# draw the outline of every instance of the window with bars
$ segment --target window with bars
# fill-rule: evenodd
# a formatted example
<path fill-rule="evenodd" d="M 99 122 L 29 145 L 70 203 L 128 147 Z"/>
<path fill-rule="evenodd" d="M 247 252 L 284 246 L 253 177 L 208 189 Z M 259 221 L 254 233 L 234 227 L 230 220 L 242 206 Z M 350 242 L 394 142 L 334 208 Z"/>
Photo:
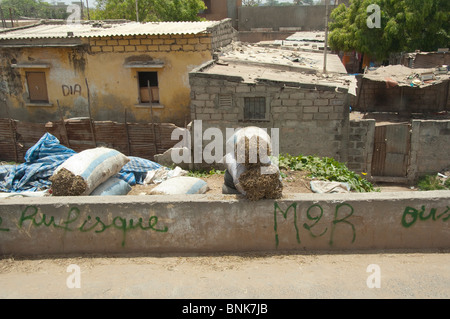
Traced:
<path fill-rule="evenodd" d="M 266 98 L 264 97 L 245 97 L 244 100 L 244 120 L 265 120 L 266 118 Z"/>

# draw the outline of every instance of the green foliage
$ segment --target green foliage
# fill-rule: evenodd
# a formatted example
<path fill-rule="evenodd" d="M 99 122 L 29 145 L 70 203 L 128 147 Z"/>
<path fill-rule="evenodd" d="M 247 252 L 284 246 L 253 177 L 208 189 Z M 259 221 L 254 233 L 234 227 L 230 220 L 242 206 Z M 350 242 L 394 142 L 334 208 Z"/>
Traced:
<path fill-rule="evenodd" d="M 367 54 L 381 61 L 387 59 L 391 53 L 402 52 L 414 52 L 415 50 L 434 51 L 441 47 L 448 47 L 450 40 L 450 1 L 446 0 L 353 0 L 348 8 L 343 3 L 331 12 L 330 19 L 330 26 L 329 43 L 332 49 L 346 51 L 356 51 Z M 381 12 L 381 28 L 368 28 L 367 19 L 373 12 L 367 12 L 367 7 L 371 4 L 379 5 Z"/>
<path fill-rule="evenodd" d="M 66 19 L 71 13 L 67 13 L 65 8 L 59 8 L 41 0 L 1 0 L 0 4 L 2 8 L 5 19 L 9 19 L 11 18 L 9 9 L 11 9 L 14 19 L 21 17 L 41 18 L 46 19 Z"/>
<path fill-rule="evenodd" d="M 448 179 L 444 182 L 444 186 L 448 189 L 450 190 L 450 178 L 446 178 Z"/>
<path fill-rule="evenodd" d="M 188 176 L 194 177 L 201 178 L 207 177 L 212 175 L 219 174 L 223 175 L 226 172 L 224 171 L 213 169 L 210 170 L 199 170 L 189 171 L 187 175 Z"/>
<path fill-rule="evenodd" d="M 280 169 L 300 170 L 309 172 L 309 177 L 314 177 L 321 180 L 343 182 L 348 183 L 352 189 L 358 192 L 367 192 L 376 191 L 372 184 L 354 172 L 349 170 L 344 163 L 340 163 L 332 158 L 325 157 L 303 156 L 302 155 L 296 156 L 292 156 L 288 154 L 279 156 L 279 165 Z"/>
<path fill-rule="evenodd" d="M 138 5 L 138 9 L 139 21 L 143 22 L 154 21 L 200 21 L 205 19 L 198 16 L 198 12 L 207 8 L 202 0 L 139 0 Z M 96 8 L 91 15 L 93 20 L 118 19 L 136 20 L 136 0 L 98 0 Z"/>
<path fill-rule="evenodd" d="M 262 5 L 262 0 L 242 0 L 242 6 L 257 6 Z"/>
<path fill-rule="evenodd" d="M 449 189 L 450 191 L 450 178 L 449 178 L 444 182 L 435 175 L 426 175 L 419 178 L 419 180 L 417 186 L 419 190 L 423 191 L 438 190 L 444 190 Z"/>

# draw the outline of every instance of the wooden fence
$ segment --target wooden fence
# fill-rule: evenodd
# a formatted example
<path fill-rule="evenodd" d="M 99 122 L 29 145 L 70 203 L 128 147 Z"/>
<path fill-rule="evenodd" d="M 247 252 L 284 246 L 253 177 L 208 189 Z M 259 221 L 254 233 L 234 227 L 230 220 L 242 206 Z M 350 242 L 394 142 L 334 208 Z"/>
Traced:
<path fill-rule="evenodd" d="M 62 144 L 78 152 L 91 148 L 103 146 L 118 150 L 124 154 L 153 160 L 154 154 L 161 154 L 175 145 L 179 140 L 171 140 L 172 131 L 178 127 L 171 123 L 160 123 L 156 124 L 142 123 L 121 123 L 110 121 L 92 121 L 88 118 L 76 118 L 57 122 L 39 123 L 31 123 L 8 119 L 0 119 L 0 160 L 7 161 L 23 162 L 26 151 L 36 143 L 47 132 L 58 138 Z"/>

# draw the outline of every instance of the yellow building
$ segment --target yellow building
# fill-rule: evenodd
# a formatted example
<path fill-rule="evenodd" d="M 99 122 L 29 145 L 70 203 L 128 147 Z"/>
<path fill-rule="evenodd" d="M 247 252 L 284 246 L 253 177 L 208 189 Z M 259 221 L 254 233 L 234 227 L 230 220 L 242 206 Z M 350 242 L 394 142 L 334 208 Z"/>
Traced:
<path fill-rule="evenodd" d="M 133 22 L 109 23 L 104 22 L 73 24 L 49 24 L 44 22 L 31 26 L 0 33 L 0 103 L 1 107 L 0 116 L 31 122 L 43 122 L 59 120 L 63 116 L 67 118 L 90 116 L 97 121 L 109 120 L 123 122 L 126 114 L 128 121 L 150 122 L 153 118 L 155 122 L 168 122 L 183 126 L 190 121 L 190 90 L 188 73 L 196 67 L 213 58 L 214 51 L 231 42 L 235 37 L 235 32 L 231 25 L 231 19 L 219 21 L 140 23 Z"/>

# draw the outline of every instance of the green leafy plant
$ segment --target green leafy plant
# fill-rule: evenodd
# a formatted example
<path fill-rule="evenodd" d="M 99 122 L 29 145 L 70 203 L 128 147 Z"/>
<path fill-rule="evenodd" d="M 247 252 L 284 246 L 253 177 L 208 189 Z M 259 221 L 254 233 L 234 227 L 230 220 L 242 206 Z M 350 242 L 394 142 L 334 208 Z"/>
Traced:
<path fill-rule="evenodd" d="M 419 190 L 424 191 L 437 190 L 441 190 L 450 189 L 450 179 L 448 179 L 444 182 L 434 175 L 426 175 L 419 178 L 417 186 Z"/>
<path fill-rule="evenodd" d="M 226 171 L 217 170 L 213 168 L 214 169 L 208 170 L 193 170 L 188 172 L 187 176 L 202 178 L 217 174 L 224 174 L 225 172 Z"/>
<path fill-rule="evenodd" d="M 348 183 L 352 189 L 358 192 L 368 192 L 377 191 L 371 183 L 356 173 L 348 169 L 344 163 L 341 163 L 332 158 L 327 157 L 305 156 L 301 155 L 297 156 L 293 156 L 288 154 L 279 155 L 279 165 L 280 169 L 298 170 L 307 171 L 309 172 L 309 177 L 316 178 L 320 180 L 343 182 Z"/>

